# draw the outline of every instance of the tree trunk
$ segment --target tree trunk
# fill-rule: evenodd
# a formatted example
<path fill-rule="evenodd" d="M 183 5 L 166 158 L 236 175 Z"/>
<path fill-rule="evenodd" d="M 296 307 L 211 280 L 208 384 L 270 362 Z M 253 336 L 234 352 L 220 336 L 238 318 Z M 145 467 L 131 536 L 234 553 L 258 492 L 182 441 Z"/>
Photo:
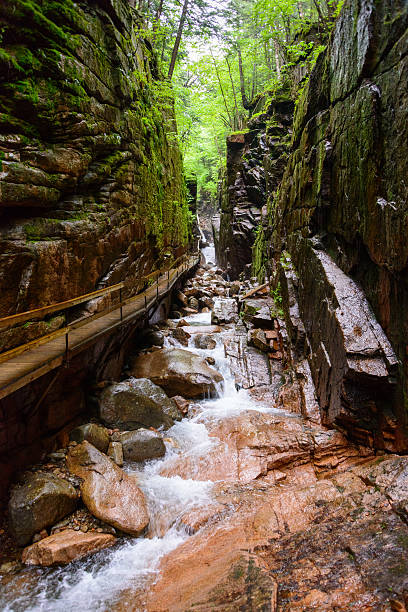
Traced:
<path fill-rule="evenodd" d="M 319 1 L 317 0 L 313 0 L 313 3 L 316 9 L 318 15 L 319 21 L 323 21 L 324 19 L 324 18 L 319 5 Z"/>
<path fill-rule="evenodd" d="M 279 79 L 281 76 L 281 68 L 279 54 L 278 44 L 275 40 L 273 42 L 275 55 L 276 71 Z"/>
<path fill-rule="evenodd" d="M 256 88 L 257 82 L 257 51 L 255 51 L 255 55 L 253 65 L 252 83 L 251 94 L 251 100 L 253 101 L 255 97 L 257 86 Z"/>
<path fill-rule="evenodd" d="M 243 68 L 242 57 L 240 48 L 239 46 L 237 47 L 238 53 L 239 70 L 240 78 L 240 84 L 242 103 L 244 108 L 248 110 L 249 108 L 250 110 L 250 104 L 246 95 L 245 86 L 245 82 Z"/>
<path fill-rule="evenodd" d="M 268 45 L 268 44 L 265 40 L 264 45 L 264 50 L 265 62 L 267 67 L 270 74 L 271 76 L 272 72 L 272 69 L 270 53 Z"/>
<path fill-rule="evenodd" d="M 184 0 L 184 2 L 179 24 L 175 42 L 174 44 L 168 73 L 168 77 L 171 81 L 173 74 L 178 53 L 185 21 L 187 16 L 187 12 L 189 3 L 189 0 Z"/>
<path fill-rule="evenodd" d="M 160 0 L 155 16 L 153 24 L 153 32 L 156 32 L 158 28 L 160 21 L 162 11 L 163 7 L 163 0 Z"/>
<path fill-rule="evenodd" d="M 234 123 L 231 116 L 227 103 L 224 91 L 216 62 L 212 52 L 212 49 L 210 47 L 210 52 L 214 65 L 216 73 L 217 78 L 219 83 L 220 89 L 223 99 L 225 108 L 228 116 L 230 128 L 234 130 Z"/>
<path fill-rule="evenodd" d="M 226 61 L 228 68 L 231 83 L 234 100 L 235 114 L 234 128 L 232 129 L 239 129 L 240 127 L 240 116 L 238 108 L 236 95 L 234 82 L 233 79 L 230 65 L 227 55 L 226 57 Z"/>

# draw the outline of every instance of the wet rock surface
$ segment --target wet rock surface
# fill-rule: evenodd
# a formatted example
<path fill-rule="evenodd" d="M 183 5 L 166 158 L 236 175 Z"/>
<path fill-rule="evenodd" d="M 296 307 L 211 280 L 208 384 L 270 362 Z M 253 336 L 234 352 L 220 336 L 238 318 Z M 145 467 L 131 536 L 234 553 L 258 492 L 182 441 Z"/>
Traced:
<path fill-rule="evenodd" d="M 225 323 L 235 323 L 238 318 L 238 310 L 236 300 L 231 298 L 216 298 L 214 301 L 214 305 L 212 311 L 211 321 L 216 324 Z"/>
<path fill-rule="evenodd" d="M 217 398 L 193 402 L 184 393 L 171 399 L 186 416 L 180 423 L 172 421 L 164 432 L 140 428 L 125 432 L 119 426 L 108 430 L 110 443 L 120 445 L 125 455 L 124 471 L 86 441 L 69 447 L 67 460 L 88 509 L 80 509 L 52 527 L 51 533 L 70 539 L 70 534 L 107 534 L 136 533 L 129 528 L 139 485 L 133 471 L 139 474 L 151 517 L 137 509 L 136 517 L 143 515 L 149 537 L 117 544 L 120 556 L 126 550 L 130 561 L 119 568 L 126 578 L 105 596 L 107 609 L 176 612 L 183 610 L 277 610 L 352 610 L 390 612 L 408 605 L 406 569 L 408 458 L 377 453 L 357 440 L 352 442 L 340 430 L 320 424 L 318 394 L 301 351 L 297 354 L 288 340 L 287 328 L 265 287 L 245 287 L 247 298 L 242 292 L 235 298 L 242 315 L 236 323 L 226 323 L 216 328 L 203 324 L 205 319 L 186 318 L 179 327 L 188 333 L 188 351 L 178 346 L 163 351 L 194 352 L 214 362 L 213 370 L 224 373 L 226 390 Z M 65 475 L 66 449 L 59 449 L 50 465 Z M 175 536 L 174 527 L 182 538 L 156 556 L 152 566 L 150 546 L 167 546 Z M 152 573 L 140 583 L 131 568 L 142 561 Z M 165 347 L 175 341 L 173 324 L 161 326 Z M 45 531 L 28 550 L 48 549 L 49 534 Z M 44 552 L 44 559 L 63 558 L 74 553 L 75 547 L 57 552 Z M 215 341 L 215 348 L 197 348 L 195 344 L 202 334 Z M 15 585 L 20 575 L 15 567 L 0 580 Z M 161 352 L 147 346 L 136 359 L 153 358 Z M 102 570 L 111 579 L 117 575 L 117 566 L 107 563 Z M 124 379 L 126 390 L 132 384 L 146 379 Z M 144 545 L 130 553 L 136 541 Z M 378 348 L 374 358 L 385 359 Z M 112 393 L 111 384 L 100 395 Z"/>
<path fill-rule="evenodd" d="M 106 452 L 109 445 L 109 434 L 106 428 L 94 423 L 88 423 L 75 429 L 70 432 L 70 440 L 79 443 L 83 442 L 85 440 L 102 452 Z"/>
<path fill-rule="evenodd" d="M 20 546 L 28 543 L 34 534 L 38 533 L 45 527 L 50 526 L 73 511 L 78 503 L 78 496 L 74 487 L 67 481 L 52 474 L 38 473 L 29 473 L 21 486 L 17 485 L 12 492 L 8 509 L 11 530 L 17 542 Z"/>
<path fill-rule="evenodd" d="M 150 377 L 149 366 L 138 370 L 139 378 L 132 378 L 110 386 L 103 390 L 99 400 L 99 408 L 100 417 L 106 424 L 124 430 L 136 429 L 140 427 L 158 427 L 162 425 L 169 427 L 174 424 L 174 419 L 181 419 L 181 414 L 178 410 L 176 405 L 168 396 L 163 389 L 156 384 Z M 147 355 L 139 359 L 149 359 Z M 161 380 L 159 376 L 156 380 Z"/>
<path fill-rule="evenodd" d="M 126 474 L 107 457 L 86 441 L 70 450 L 67 459 L 68 468 L 71 472 L 82 479 L 81 487 L 81 495 L 84 503 L 93 515 L 126 533 L 136 536 L 143 532 L 149 522 L 144 494 L 140 489 L 135 477 Z"/>
<path fill-rule="evenodd" d="M 294 121 L 287 124 L 286 136 L 294 135 L 278 180 L 274 163 L 282 152 L 280 139 L 268 138 L 268 125 L 261 129 L 267 148 L 258 143 L 256 155 L 261 156 L 266 182 L 265 204 L 254 248 L 253 269 L 260 279 L 271 277 L 285 316 L 289 338 L 294 352 L 307 358 L 318 396 L 322 421 L 329 426 L 339 425 L 358 441 L 392 452 L 407 452 L 408 445 L 405 399 L 408 387 L 407 332 L 406 301 L 407 252 L 406 235 L 407 192 L 404 180 L 407 172 L 406 135 L 407 116 L 406 85 L 397 75 L 408 73 L 407 54 L 400 52 L 407 40 L 408 9 L 403 3 L 350 0 L 343 8 L 325 50 L 320 56 L 297 103 Z M 227 204 L 221 214 L 222 233 L 230 238 L 231 208 Z M 228 259 L 222 244 L 219 256 Z M 274 103 L 278 103 L 282 92 L 278 91 Z M 227 174 L 234 173 L 234 160 Z M 245 166 L 242 157 L 238 168 Z"/>
<path fill-rule="evenodd" d="M 160 386 L 170 395 L 181 395 L 187 398 L 197 398 L 206 396 L 207 394 L 214 395 L 216 390 L 216 385 L 222 382 L 223 378 L 221 374 L 207 364 L 204 359 L 189 351 L 180 349 L 164 349 L 150 354 L 137 357 L 132 361 L 130 370 L 132 375 L 138 377 L 149 377 L 154 383 Z"/>
<path fill-rule="evenodd" d="M 177 143 L 173 142 L 175 115 L 170 96 L 165 104 L 161 93 L 164 86 L 154 51 L 141 31 L 142 17 L 129 0 L 99 0 L 45 4 L 40 0 L 3 0 L 0 7 L 2 37 L 0 62 L 2 111 L 0 118 L 1 175 L 0 212 L 0 317 L 4 317 L 65 301 L 124 281 L 123 298 L 136 294 L 145 287 L 145 276 L 184 255 L 189 224 L 181 155 Z M 128 325 L 119 333 L 99 337 L 93 348 L 75 356 L 57 377 L 38 407 L 37 402 L 55 374 L 33 383 L 13 397 L 0 399 L 0 498 L 4 498 L 12 475 L 51 450 L 60 431 L 72 428 L 73 419 L 82 420 L 86 413 L 85 391 L 90 381 L 106 376 L 115 380 L 123 365 L 125 344 L 131 342 Z M 59 329 L 72 319 L 111 307 L 118 299 L 118 292 L 92 300 L 70 311 L 39 321 L 29 321 L 0 332 L 1 350 L 18 346 Z"/>
<path fill-rule="evenodd" d="M 106 534 L 88 533 L 77 532 L 72 530 L 66 530 L 57 534 L 47 537 L 39 542 L 25 549 L 22 555 L 22 561 L 27 565 L 40 565 L 44 566 L 59 565 L 64 565 L 111 546 L 115 543 L 116 539 L 111 535 Z"/>
<path fill-rule="evenodd" d="M 164 443 L 161 437 L 154 432 L 144 429 L 140 429 L 136 431 L 122 433 L 120 438 L 123 450 L 123 456 L 126 461 L 134 461 L 138 462 L 161 457 L 165 454 L 166 451 Z"/>

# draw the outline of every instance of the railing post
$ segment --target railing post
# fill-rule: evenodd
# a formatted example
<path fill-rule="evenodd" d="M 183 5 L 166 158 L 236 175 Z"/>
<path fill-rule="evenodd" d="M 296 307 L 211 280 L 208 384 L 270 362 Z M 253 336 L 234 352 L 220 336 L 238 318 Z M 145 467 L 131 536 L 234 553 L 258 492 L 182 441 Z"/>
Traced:
<path fill-rule="evenodd" d="M 147 300 L 146 293 L 144 294 L 145 310 L 147 310 Z"/>
<path fill-rule="evenodd" d="M 69 364 L 69 341 L 68 334 L 69 336 L 69 331 L 67 331 L 67 333 L 65 335 L 65 364 L 67 368 Z"/>
<path fill-rule="evenodd" d="M 170 269 L 168 269 L 167 274 L 167 289 L 169 289 L 170 272 Z"/>
<path fill-rule="evenodd" d="M 120 319 L 122 322 L 123 318 L 123 314 L 122 297 L 122 288 L 119 289 L 120 307 Z"/>

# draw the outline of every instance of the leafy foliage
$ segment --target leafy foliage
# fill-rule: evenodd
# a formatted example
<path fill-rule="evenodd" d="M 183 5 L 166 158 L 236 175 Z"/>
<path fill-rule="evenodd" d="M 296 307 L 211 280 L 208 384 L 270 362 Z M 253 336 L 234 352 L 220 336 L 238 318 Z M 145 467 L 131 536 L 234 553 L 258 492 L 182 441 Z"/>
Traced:
<path fill-rule="evenodd" d="M 325 45 L 326 39 L 345 0 L 221 0 L 220 4 L 211 0 L 153 0 L 145 7 L 139 4 L 139 8 L 144 9 L 154 45 L 159 50 L 161 70 L 167 75 L 169 65 L 175 95 L 179 140 L 183 152 L 186 175 L 197 175 L 200 198 L 215 201 L 219 174 L 225 160 L 225 140 L 228 133 L 246 130 L 250 118 L 258 114 L 296 67 L 299 77 L 291 91 L 295 100 L 306 83 L 307 76 Z M 179 43 L 174 73 L 171 64 L 183 14 L 187 17 Z"/>

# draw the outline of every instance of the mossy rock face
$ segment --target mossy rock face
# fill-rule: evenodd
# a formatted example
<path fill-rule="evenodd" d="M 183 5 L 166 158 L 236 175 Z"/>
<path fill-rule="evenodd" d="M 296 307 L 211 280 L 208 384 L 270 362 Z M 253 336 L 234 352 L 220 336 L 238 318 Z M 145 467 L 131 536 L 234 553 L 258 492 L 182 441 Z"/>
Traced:
<path fill-rule="evenodd" d="M 357 0 L 347 0 L 325 48 L 320 54 L 297 100 L 294 121 L 288 132 L 292 136 L 280 181 L 273 192 L 269 188 L 276 178 L 277 126 L 271 121 L 266 132 L 270 137 L 264 163 L 268 195 L 267 205 L 257 230 L 253 251 L 253 271 L 261 281 L 264 276 L 272 277 L 272 286 L 285 271 L 280 257 L 287 249 L 294 263 L 293 292 L 298 294 L 293 304 L 284 303 L 285 317 L 288 321 L 299 304 L 299 332 L 291 334 L 293 344 L 297 344 L 296 333 L 304 340 L 304 329 L 312 351 L 310 362 L 314 382 L 319 380 L 319 358 L 315 358 L 314 339 L 328 347 L 332 339 L 329 330 L 311 332 L 318 317 L 320 282 L 313 272 L 309 254 L 298 246 L 309 241 L 318 252 L 325 252 L 344 273 L 360 284 L 380 325 L 384 329 L 401 364 L 391 381 L 396 386 L 386 395 L 389 405 L 366 418 L 370 425 L 369 444 L 392 451 L 406 451 L 408 447 L 407 415 L 408 379 L 406 340 L 408 332 L 407 312 L 408 212 L 408 193 L 406 183 L 408 171 L 408 98 L 407 94 L 408 60 L 405 50 L 408 33 L 408 5 L 403 2 L 369 0 L 363 4 Z M 330 425 L 340 422 L 340 414 L 346 404 L 328 414 L 327 402 L 321 399 L 322 414 Z M 365 412 L 356 393 L 350 402 L 351 409 L 360 420 Z M 346 428 L 350 435 L 355 435 L 350 421 Z M 342 394 L 339 383 L 333 394 Z M 309 309 L 301 308 L 309 300 Z"/>
<path fill-rule="evenodd" d="M 267 94 L 259 98 L 255 111 L 248 125 L 250 130 L 233 133 L 227 138 L 227 161 L 226 170 L 221 179 L 221 186 L 219 191 L 220 217 L 220 224 L 215 243 L 217 260 L 228 272 L 231 279 L 237 279 L 241 273 L 249 274 L 254 253 L 255 255 L 255 274 L 263 279 L 265 268 L 264 240 L 261 236 L 267 213 L 267 207 L 273 198 L 284 171 L 290 144 L 290 137 L 293 115 L 294 103 L 291 99 L 289 89 L 285 83 L 274 92 L 276 99 Z"/>
<path fill-rule="evenodd" d="M 7 315 L 18 309 L 24 310 L 63 300 L 92 290 L 102 278 L 109 284 L 125 279 L 134 290 L 142 286 L 141 277 L 160 265 L 165 252 L 176 258 L 187 248 L 191 230 L 191 216 L 188 206 L 180 153 L 175 136 L 174 100 L 171 85 L 160 77 L 154 50 L 140 33 L 140 18 L 126 0 L 97 1 L 5 0 L 0 7 L 0 160 L 2 176 L 0 187 L 0 211 L 4 210 L 9 222 L 0 229 L 0 250 L 7 255 L 0 265 L 0 314 Z M 27 250 L 33 255 L 27 267 Z M 10 264 L 17 273 L 10 276 Z M 19 290 L 24 283 L 24 294 Z"/>

